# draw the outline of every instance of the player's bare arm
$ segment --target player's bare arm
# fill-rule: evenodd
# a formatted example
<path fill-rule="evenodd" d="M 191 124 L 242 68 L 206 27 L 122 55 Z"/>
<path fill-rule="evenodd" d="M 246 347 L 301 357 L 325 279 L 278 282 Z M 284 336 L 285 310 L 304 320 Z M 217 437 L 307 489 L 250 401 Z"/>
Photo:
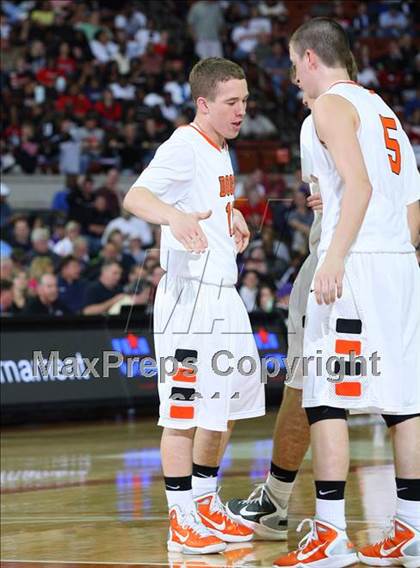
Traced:
<path fill-rule="evenodd" d="M 357 136 L 357 130 L 359 126 L 359 117 L 353 105 L 340 96 L 334 95 L 326 95 L 319 98 L 314 105 L 313 115 L 318 136 L 321 141 L 327 148 L 344 183 L 345 187 L 341 204 L 340 216 L 323 264 L 317 272 L 314 283 L 315 293 L 318 304 L 329 304 L 342 295 L 345 258 L 360 229 L 371 197 L 372 189 Z"/>
<path fill-rule="evenodd" d="M 148 222 L 161 225 L 169 225 L 171 231 L 174 236 L 188 251 L 198 253 L 204 252 L 208 245 L 207 239 L 198 221 L 206 219 L 211 216 L 211 211 L 192 213 L 185 213 L 162 201 L 146 188 L 142 187 L 132 187 L 126 195 L 123 202 L 123 206 L 127 211 L 140 218 Z"/>
<path fill-rule="evenodd" d="M 322 198 L 320 193 L 316 193 L 307 197 L 307 204 L 313 211 L 317 211 L 322 212 L 323 207 Z"/>
<path fill-rule="evenodd" d="M 239 210 L 234 208 L 233 211 L 233 230 L 236 247 L 238 253 L 241 253 L 245 250 L 249 243 L 250 237 L 250 232 L 248 228 L 247 224 L 242 214 Z"/>
<path fill-rule="evenodd" d="M 408 223 L 410 231 L 411 241 L 416 248 L 420 241 L 420 205 L 419 201 L 415 201 L 407 206 L 407 211 Z"/>

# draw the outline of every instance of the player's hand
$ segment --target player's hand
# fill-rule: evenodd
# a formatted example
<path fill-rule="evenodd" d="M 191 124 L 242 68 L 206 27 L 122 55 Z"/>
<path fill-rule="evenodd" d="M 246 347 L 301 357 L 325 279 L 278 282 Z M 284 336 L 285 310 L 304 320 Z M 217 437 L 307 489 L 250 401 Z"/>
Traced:
<path fill-rule="evenodd" d="M 322 198 L 320 193 L 315 193 L 317 194 L 311 195 L 307 198 L 307 205 L 314 211 L 318 211 L 322 212 L 323 209 L 323 205 Z"/>
<path fill-rule="evenodd" d="M 208 241 L 200 225 L 199 221 L 209 218 L 212 213 L 211 209 L 205 212 L 186 213 L 178 210 L 175 210 L 169 221 L 169 226 L 174 237 L 190 252 L 200 253 L 204 252 L 208 246 Z"/>
<path fill-rule="evenodd" d="M 314 282 L 314 290 L 317 303 L 321 305 L 324 303 L 328 305 L 334 302 L 337 298 L 341 298 L 343 289 L 344 265 L 344 259 L 337 257 L 330 257 L 326 256 L 325 260 L 315 275 Z"/>
<path fill-rule="evenodd" d="M 234 208 L 233 211 L 233 230 L 236 247 L 238 253 L 242 253 L 246 248 L 249 244 L 250 234 L 247 224 L 241 212 Z"/>

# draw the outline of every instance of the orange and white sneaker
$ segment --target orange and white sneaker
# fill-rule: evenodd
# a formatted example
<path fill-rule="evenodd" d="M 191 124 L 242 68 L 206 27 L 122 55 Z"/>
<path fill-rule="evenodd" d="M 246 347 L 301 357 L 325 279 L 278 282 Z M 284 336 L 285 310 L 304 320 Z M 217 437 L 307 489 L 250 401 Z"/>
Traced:
<path fill-rule="evenodd" d="M 225 550 L 226 546 L 225 542 L 213 534 L 202 524 L 195 511 L 184 514 L 176 505 L 169 510 L 169 531 L 167 545 L 168 551 L 189 554 L 208 554 L 221 552 Z"/>
<path fill-rule="evenodd" d="M 203 495 L 194 499 L 197 508 L 197 512 L 203 524 L 215 535 L 225 542 L 245 542 L 251 540 L 253 536 L 253 530 L 237 522 L 229 516 L 219 497 L 218 492 Z"/>
<path fill-rule="evenodd" d="M 378 566 L 384 566 L 399 565 L 408 568 L 420 568 L 420 532 L 407 523 L 397 518 L 394 518 L 391 526 L 387 532 L 384 539 L 377 543 L 363 547 L 359 550 L 358 555 L 360 561 L 367 565 Z"/>
<path fill-rule="evenodd" d="M 338 528 L 327 522 L 318 520 L 304 519 L 297 528 L 297 532 L 301 531 L 304 524 L 309 522 L 311 530 L 300 542 L 297 550 L 289 553 L 276 559 L 273 564 L 274 567 L 305 567 L 340 568 L 353 565 L 359 561 L 353 544 L 349 540 L 345 531 Z"/>

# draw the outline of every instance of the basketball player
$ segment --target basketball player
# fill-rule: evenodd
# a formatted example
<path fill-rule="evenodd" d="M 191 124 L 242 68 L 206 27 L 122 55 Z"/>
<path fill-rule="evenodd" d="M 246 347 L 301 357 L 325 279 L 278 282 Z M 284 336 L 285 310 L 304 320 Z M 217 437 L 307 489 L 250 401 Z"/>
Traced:
<path fill-rule="evenodd" d="M 303 403 L 310 423 L 316 493 L 316 518 L 309 521 L 311 529 L 297 550 L 277 559 L 275 566 L 319 566 L 337 568 L 354 564 L 358 559 L 369 565 L 402 565 L 408 567 L 420 566 L 420 344 L 420 277 L 410 236 L 418 235 L 420 184 L 413 151 L 396 115 L 377 94 L 363 88 L 350 80 L 346 67 L 350 52 L 347 37 L 339 24 L 327 18 L 315 18 L 302 25 L 291 37 L 290 55 L 298 84 L 315 102 L 313 109 L 312 157 L 315 164 L 323 201 L 323 215 L 318 264 L 307 306 L 303 351 L 308 360 L 308 373 L 303 382 Z M 397 506 L 391 529 L 382 541 L 356 552 L 346 533 L 344 491 L 349 463 L 348 433 L 345 409 L 381 413 L 390 430 L 393 443 L 396 474 Z M 325 363 L 338 355 L 332 369 L 323 363 L 320 373 L 315 358 L 320 352 Z M 380 358 L 378 371 L 372 363 L 375 351 Z M 355 362 L 353 355 L 363 355 L 364 359 Z"/>
<path fill-rule="evenodd" d="M 237 277 L 236 253 L 244 250 L 249 240 L 249 230 L 240 212 L 234 209 L 234 177 L 226 140 L 237 137 L 245 114 L 248 92 L 244 72 L 236 63 L 220 58 L 208 58 L 197 63 L 190 75 L 190 85 L 197 112 L 193 123 L 177 129 L 158 150 L 154 158 L 129 191 L 124 201 L 124 208 L 139 217 L 162 226 L 161 264 L 166 272 L 159 284 L 154 307 L 154 336 L 157 361 L 172 357 L 178 365 L 175 375 L 169 365 L 159 371 L 160 423 L 163 428 L 161 452 L 170 520 L 168 547 L 170 551 L 199 554 L 223 551 L 227 542 L 242 542 L 252 539 L 253 531 L 231 519 L 220 502 L 217 491 L 217 480 L 221 435 L 227 428 L 228 421 L 259 416 L 265 413 L 264 388 L 261 381 L 258 353 L 245 307 L 235 288 Z M 255 360 L 255 367 L 239 373 L 237 362 L 245 354 Z"/>
<path fill-rule="evenodd" d="M 302 265 L 293 287 L 289 303 L 288 334 L 288 377 L 273 434 L 273 450 L 269 473 L 266 481 L 255 489 L 247 499 L 232 499 L 226 503 L 226 507 L 231 516 L 254 530 L 254 539 L 271 540 L 287 540 L 287 516 L 288 504 L 297 474 L 309 444 L 309 425 L 302 405 L 303 361 L 303 334 L 307 300 L 318 260 L 317 251 L 321 233 L 321 221 L 322 201 L 320 196 L 315 164 L 312 159 L 312 116 L 308 115 L 302 125 L 300 135 L 300 145 L 302 180 L 309 183 L 311 194 L 307 201 L 315 214 L 309 237 L 310 254 Z M 357 67 L 352 53 L 348 63 L 348 73 L 354 80 L 357 76 Z M 311 109 L 314 101 L 303 94 L 304 105 Z"/>

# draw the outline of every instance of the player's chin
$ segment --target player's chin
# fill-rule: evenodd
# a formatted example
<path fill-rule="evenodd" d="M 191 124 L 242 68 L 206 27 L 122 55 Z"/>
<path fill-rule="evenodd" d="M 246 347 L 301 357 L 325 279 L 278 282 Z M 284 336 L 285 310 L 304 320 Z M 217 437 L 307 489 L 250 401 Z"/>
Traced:
<path fill-rule="evenodd" d="M 227 139 L 232 139 L 236 138 L 239 134 L 240 133 L 241 123 L 237 124 L 239 125 L 233 124 L 231 125 L 228 132 L 225 132 L 227 133 L 223 136 Z"/>

